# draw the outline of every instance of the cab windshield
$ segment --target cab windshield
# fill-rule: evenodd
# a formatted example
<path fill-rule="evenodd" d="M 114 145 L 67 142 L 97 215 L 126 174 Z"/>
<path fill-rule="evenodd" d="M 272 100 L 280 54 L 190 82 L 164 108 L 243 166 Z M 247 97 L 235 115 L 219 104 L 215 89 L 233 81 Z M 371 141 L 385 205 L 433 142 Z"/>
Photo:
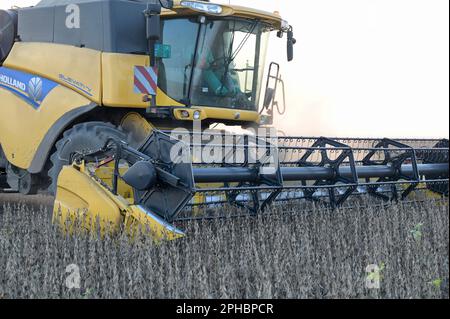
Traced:
<path fill-rule="evenodd" d="M 172 19 L 163 21 L 163 43 L 171 46 L 172 54 L 171 58 L 161 60 L 159 72 L 160 76 L 158 84 L 163 91 L 172 98 L 186 105 L 219 107 L 249 110 L 257 110 L 258 106 L 269 32 L 272 28 L 266 24 L 256 20 L 232 19 L 220 19 L 208 20 L 204 23 L 199 23 L 197 18 L 191 19 Z"/>

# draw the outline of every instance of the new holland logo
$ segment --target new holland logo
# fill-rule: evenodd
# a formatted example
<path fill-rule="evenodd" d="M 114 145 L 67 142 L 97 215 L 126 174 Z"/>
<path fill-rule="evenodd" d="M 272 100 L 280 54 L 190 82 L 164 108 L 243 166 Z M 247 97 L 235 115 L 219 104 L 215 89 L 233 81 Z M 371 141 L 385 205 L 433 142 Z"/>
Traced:
<path fill-rule="evenodd" d="M 11 88 L 23 91 L 25 91 L 26 85 L 22 82 L 16 79 L 2 73 L 0 73 L 0 83 Z"/>
<path fill-rule="evenodd" d="M 34 77 L 28 82 L 27 93 L 30 98 L 31 99 L 37 103 L 41 101 L 42 95 L 42 89 L 43 83 L 41 78 L 37 77 Z"/>
<path fill-rule="evenodd" d="M 47 96 L 58 84 L 48 79 L 16 70 L 9 69 L 5 67 L 0 67 L 0 89 L 4 89 L 12 93 L 36 109 L 40 108 Z"/>

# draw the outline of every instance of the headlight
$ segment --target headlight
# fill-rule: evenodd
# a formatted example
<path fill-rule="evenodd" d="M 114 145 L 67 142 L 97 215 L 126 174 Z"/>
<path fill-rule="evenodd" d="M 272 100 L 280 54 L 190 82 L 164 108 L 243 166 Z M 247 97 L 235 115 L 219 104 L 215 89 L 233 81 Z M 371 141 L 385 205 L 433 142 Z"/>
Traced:
<path fill-rule="evenodd" d="M 182 111 L 180 112 L 182 113 L 180 113 L 183 118 L 188 118 L 190 117 L 190 113 L 188 111 L 184 110 Z"/>
<path fill-rule="evenodd" d="M 218 14 L 216 15 L 222 14 L 223 10 L 222 6 L 216 4 L 204 3 L 197 2 L 191 1 L 181 1 L 181 6 L 187 7 L 197 11 L 200 11 L 212 14 Z"/>
<path fill-rule="evenodd" d="M 268 115 L 261 115 L 260 118 L 259 124 L 262 125 L 269 125 L 273 124 L 273 117 Z"/>
<path fill-rule="evenodd" d="M 199 120 L 201 117 L 201 112 L 199 111 L 195 111 L 193 115 L 194 120 Z"/>

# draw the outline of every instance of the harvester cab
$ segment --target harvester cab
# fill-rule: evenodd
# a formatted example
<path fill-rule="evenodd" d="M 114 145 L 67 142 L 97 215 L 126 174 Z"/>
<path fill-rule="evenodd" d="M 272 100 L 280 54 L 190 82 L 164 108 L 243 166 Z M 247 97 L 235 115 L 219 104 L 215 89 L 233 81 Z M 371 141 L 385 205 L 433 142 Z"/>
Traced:
<path fill-rule="evenodd" d="M 2 104 L 18 106 L 14 111 L 4 108 L 1 113 L 0 144 L 3 151 L 2 160 L 9 162 L 1 170 L 12 189 L 28 194 L 47 188 L 53 193 L 56 189 L 56 178 L 63 165 L 68 163 L 68 154 L 86 146 L 81 142 L 58 151 L 56 144 L 72 126 L 86 122 L 104 122 L 132 133 L 136 146 L 154 129 L 192 128 L 192 121 L 202 121 L 202 129 L 217 123 L 249 127 L 272 123 L 271 106 L 275 96 L 273 88 L 267 90 L 270 94 L 269 103 L 259 110 L 267 45 L 270 31 L 276 31 L 279 35 L 288 34 L 288 56 L 292 59 L 292 28 L 279 15 L 241 7 L 214 4 L 206 1 L 130 0 L 43 0 L 33 7 L 0 11 L 0 40 L 1 56 L 0 83 Z M 23 123 L 31 133 L 24 132 L 18 123 Z M 91 141 L 97 148 L 102 137 Z M 51 155 L 62 159 L 53 161 Z"/>
<path fill-rule="evenodd" d="M 0 188 L 27 194 L 46 192 L 56 196 L 54 220 L 64 224 L 64 220 L 83 215 L 88 229 L 98 220 L 103 229 L 127 229 L 132 232 L 141 227 L 149 228 L 155 238 L 176 239 L 185 234 L 173 225 L 178 221 L 196 218 L 221 218 L 222 206 L 232 206 L 255 215 L 280 202 L 323 201 L 335 208 L 354 195 L 368 194 L 386 200 L 405 198 L 414 191 L 425 189 L 444 195 L 448 194 L 448 140 L 408 140 L 295 137 L 270 136 L 270 129 L 259 135 L 231 135 L 227 131 L 207 130 L 217 124 L 257 129 L 273 123 L 274 107 L 282 114 L 285 109 L 276 102 L 277 91 L 282 85 L 279 64 L 272 63 L 264 81 L 265 55 L 271 32 L 276 32 L 279 38 L 286 37 L 287 60 L 292 61 L 295 41 L 292 27 L 277 14 L 238 6 L 186 0 L 165 1 L 149 0 L 43 0 L 33 7 L 0 12 Z"/>

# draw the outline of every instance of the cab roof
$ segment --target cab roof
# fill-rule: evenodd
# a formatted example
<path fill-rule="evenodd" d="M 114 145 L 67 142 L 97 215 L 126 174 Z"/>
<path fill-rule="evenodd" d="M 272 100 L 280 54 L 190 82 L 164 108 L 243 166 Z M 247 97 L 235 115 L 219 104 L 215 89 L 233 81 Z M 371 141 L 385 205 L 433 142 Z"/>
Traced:
<path fill-rule="evenodd" d="M 252 19 L 256 18 L 266 22 L 274 26 L 275 28 L 280 29 L 282 26 L 282 18 L 278 12 L 269 13 L 271 12 L 264 11 L 257 9 L 242 6 L 223 4 L 216 4 L 221 6 L 223 10 L 221 14 L 213 14 L 200 11 L 192 9 L 186 6 L 183 6 L 183 2 L 195 2 L 214 5 L 216 3 L 210 2 L 200 1 L 178 0 L 174 0 L 174 6 L 172 10 L 167 9 L 163 9 L 162 16 L 179 15 L 185 15 L 202 14 L 216 16 L 235 16 Z"/>

